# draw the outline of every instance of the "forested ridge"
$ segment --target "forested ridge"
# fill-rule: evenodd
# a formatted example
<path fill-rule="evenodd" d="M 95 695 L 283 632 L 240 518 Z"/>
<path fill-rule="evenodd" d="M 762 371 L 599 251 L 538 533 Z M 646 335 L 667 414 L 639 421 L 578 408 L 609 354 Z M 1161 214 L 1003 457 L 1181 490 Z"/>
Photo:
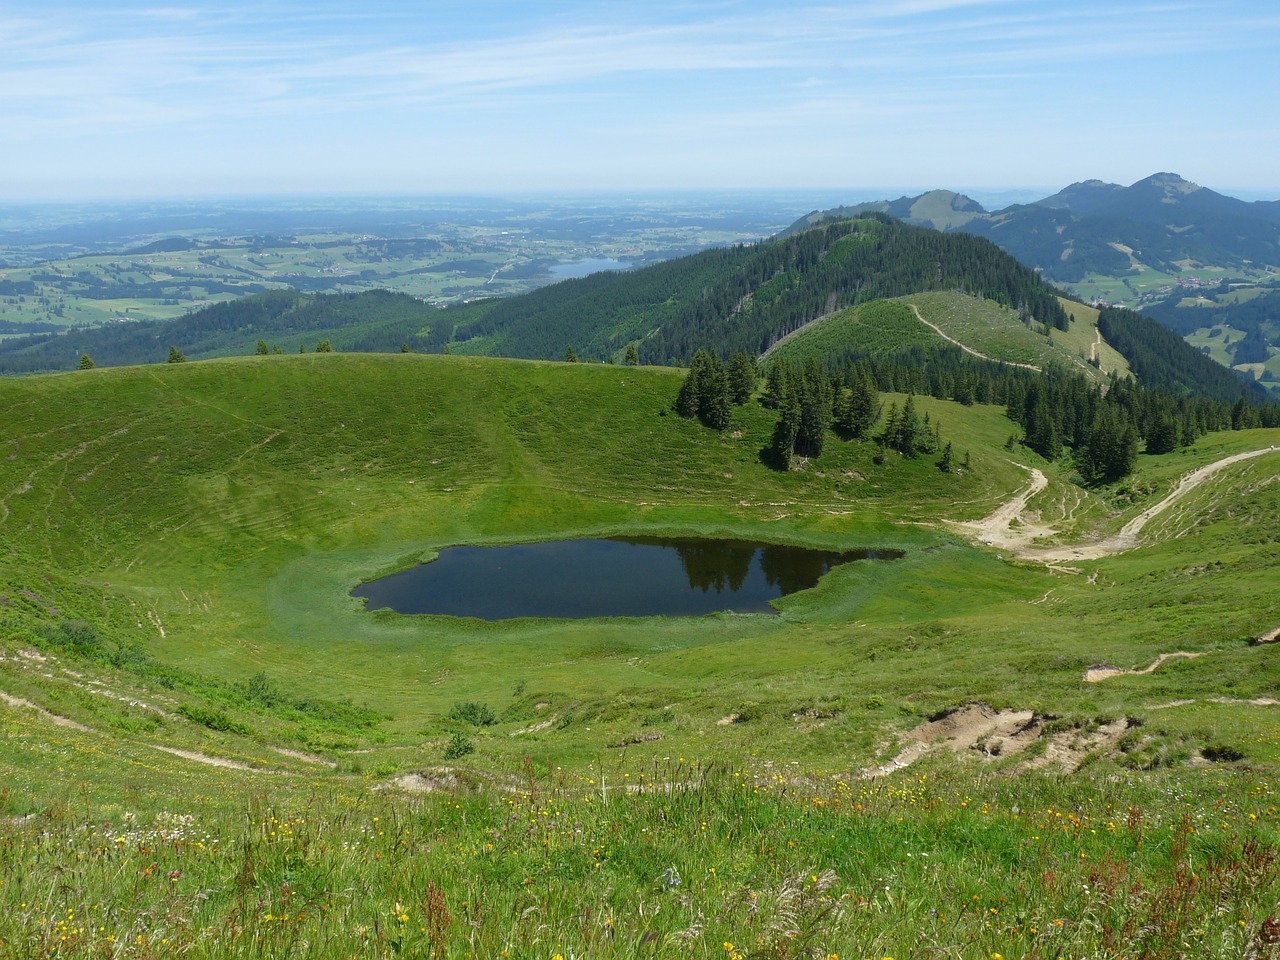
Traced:
<path fill-rule="evenodd" d="M 1098 328 L 1109 343 L 1126 357 L 1133 372 L 1144 385 L 1179 393 L 1197 393 L 1220 400 L 1233 401 L 1244 393 L 1256 402 L 1266 395 L 1265 389 L 1251 381 L 1247 381 L 1189 345 L 1175 333 L 1151 318 L 1124 308 L 1109 307 L 1100 310 Z"/>
<path fill-rule="evenodd" d="M 255 340 L 264 339 L 288 352 L 295 352 L 303 345 L 310 349 L 319 335 L 332 339 L 339 349 L 373 352 L 392 352 L 404 344 L 416 352 L 441 352 L 451 329 L 444 312 L 407 295 L 378 290 L 349 294 L 322 295 L 281 289 L 214 305 L 174 320 L 129 322 L 94 328 L 75 328 L 65 333 L 43 334 L 0 341 L 0 373 L 22 373 L 75 369 L 82 354 L 89 354 L 99 367 L 161 362 L 173 346 L 189 357 L 252 352 Z"/>
<path fill-rule="evenodd" d="M 1065 330 L 1068 320 L 1053 291 L 1034 273 L 984 239 L 911 227 L 878 214 L 855 220 L 828 220 L 792 236 L 704 252 L 628 273 L 605 273 L 562 283 L 498 303 L 476 319 L 459 325 L 454 335 L 461 341 L 477 336 L 490 338 L 488 353 L 532 358 L 560 356 L 568 343 L 585 359 L 615 358 L 630 343 L 637 343 L 643 363 L 688 363 L 698 349 L 708 347 L 725 356 L 737 350 L 759 354 L 784 335 L 825 314 L 866 301 L 931 290 L 958 290 L 1018 308 L 1026 317 Z"/>

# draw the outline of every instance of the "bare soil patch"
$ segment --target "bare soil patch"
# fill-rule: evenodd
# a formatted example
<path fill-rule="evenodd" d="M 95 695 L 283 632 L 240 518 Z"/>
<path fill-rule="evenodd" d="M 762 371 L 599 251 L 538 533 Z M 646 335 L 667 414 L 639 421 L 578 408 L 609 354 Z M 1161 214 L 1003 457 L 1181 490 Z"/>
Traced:
<path fill-rule="evenodd" d="M 1139 669 L 1122 669 L 1100 664 L 1087 668 L 1083 678 L 1085 682 L 1095 683 L 1118 676 L 1131 675 L 1144 675 L 1152 673 L 1167 660 L 1178 658 L 1195 659 L 1205 654 L 1197 652 L 1178 651 L 1159 655 L 1149 666 Z"/>
<path fill-rule="evenodd" d="M 931 751 L 945 748 L 957 754 L 976 755 L 985 763 L 1020 754 L 1037 744 L 1044 743 L 1043 751 L 1008 768 L 1015 771 L 1053 767 L 1065 773 L 1075 772 L 1090 755 L 1114 753 L 1120 740 L 1132 726 L 1126 717 L 1095 726 L 1070 727 L 1046 733 L 1044 720 L 1028 710 L 996 710 L 985 704 L 971 704 L 948 712 L 934 720 L 922 723 L 905 735 L 910 742 L 895 757 L 883 764 L 861 771 L 863 779 L 884 776 L 908 766 Z"/>

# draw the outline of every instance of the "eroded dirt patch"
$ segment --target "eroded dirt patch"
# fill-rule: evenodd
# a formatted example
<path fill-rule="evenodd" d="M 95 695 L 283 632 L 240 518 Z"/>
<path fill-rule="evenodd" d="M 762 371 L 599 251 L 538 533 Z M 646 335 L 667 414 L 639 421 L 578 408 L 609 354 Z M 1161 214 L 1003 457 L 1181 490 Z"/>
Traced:
<path fill-rule="evenodd" d="M 1116 752 L 1120 740 L 1133 726 L 1126 717 L 1093 726 L 1072 726 L 1047 732 L 1045 720 L 1028 710 L 996 710 L 985 704 L 970 704 L 923 723 L 906 734 L 909 743 L 895 757 L 883 764 L 862 771 L 861 776 L 867 778 L 885 776 L 910 765 L 929 752 L 944 749 L 990 762 L 1020 754 L 1034 746 L 1044 744 L 1034 757 L 1019 761 L 1010 768 L 1015 771 L 1055 767 L 1065 773 L 1076 771 L 1089 756 L 1096 754 L 1110 755 Z"/>
<path fill-rule="evenodd" d="M 1118 676 L 1151 674 L 1167 660 L 1178 658 L 1193 659 L 1200 657 L 1204 653 L 1182 651 L 1160 654 L 1149 666 L 1139 669 L 1122 669 L 1103 664 L 1098 664 L 1088 667 L 1085 671 L 1083 678 L 1085 682 L 1096 683 Z"/>

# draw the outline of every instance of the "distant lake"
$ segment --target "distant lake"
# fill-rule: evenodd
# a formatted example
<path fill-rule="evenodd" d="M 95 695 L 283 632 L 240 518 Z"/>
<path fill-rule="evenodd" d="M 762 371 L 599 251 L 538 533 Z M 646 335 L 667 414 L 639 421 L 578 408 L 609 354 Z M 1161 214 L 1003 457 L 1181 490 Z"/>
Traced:
<path fill-rule="evenodd" d="M 446 548 L 431 562 L 360 585 L 350 595 L 367 600 L 367 610 L 390 609 L 402 614 L 429 614 L 499 620 L 522 617 L 555 618 L 698 616 L 719 611 L 775 613 L 769 601 L 813 586 L 834 566 L 857 560 L 892 560 L 903 556 L 900 550 L 828 551 L 746 541 L 666 538 L 616 538 L 558 541 L 502 546 L 462 546 Z"/>
<path fill-rule="evenodd" d="M 589 258 L 577 261 L 559 263 L 549 268 L 549 272 L 557 280 L 563 280 L 584 277 L 594 273 L 611 270 L 618 271 L 623 271 L 631 269 L 631 264 L 618 260 L 606 258 Z"/>

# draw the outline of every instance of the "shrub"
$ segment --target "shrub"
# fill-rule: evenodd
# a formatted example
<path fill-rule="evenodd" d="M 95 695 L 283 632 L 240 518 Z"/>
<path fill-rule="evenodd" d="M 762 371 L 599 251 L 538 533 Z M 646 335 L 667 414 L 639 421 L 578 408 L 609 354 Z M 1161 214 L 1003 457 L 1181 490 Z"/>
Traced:
<path fill-rule="evenodd" d="M 443 757 L 447 760 L 454 760 L 473 753 L 475 749 L 474 743 L 465 734 L 458 732 L 453 735 L 445 749 Z"/>
<path fill-rule="evenodd" d="M 177 710 L 178 714 L 191 721 L 217 731 L 228 732 L 244 735 L 252 734 L 252 728 L 245 724 L 229 716 L 222 711 L 189 704 L 181 704 Z"/>
<path fill-rule="evenodd" d="M 449 714 L 449 718 L 480 727 L 492 726 L 498 723 L 497 718 L 489 705 L 470 701 L 455 704 Z"/>

